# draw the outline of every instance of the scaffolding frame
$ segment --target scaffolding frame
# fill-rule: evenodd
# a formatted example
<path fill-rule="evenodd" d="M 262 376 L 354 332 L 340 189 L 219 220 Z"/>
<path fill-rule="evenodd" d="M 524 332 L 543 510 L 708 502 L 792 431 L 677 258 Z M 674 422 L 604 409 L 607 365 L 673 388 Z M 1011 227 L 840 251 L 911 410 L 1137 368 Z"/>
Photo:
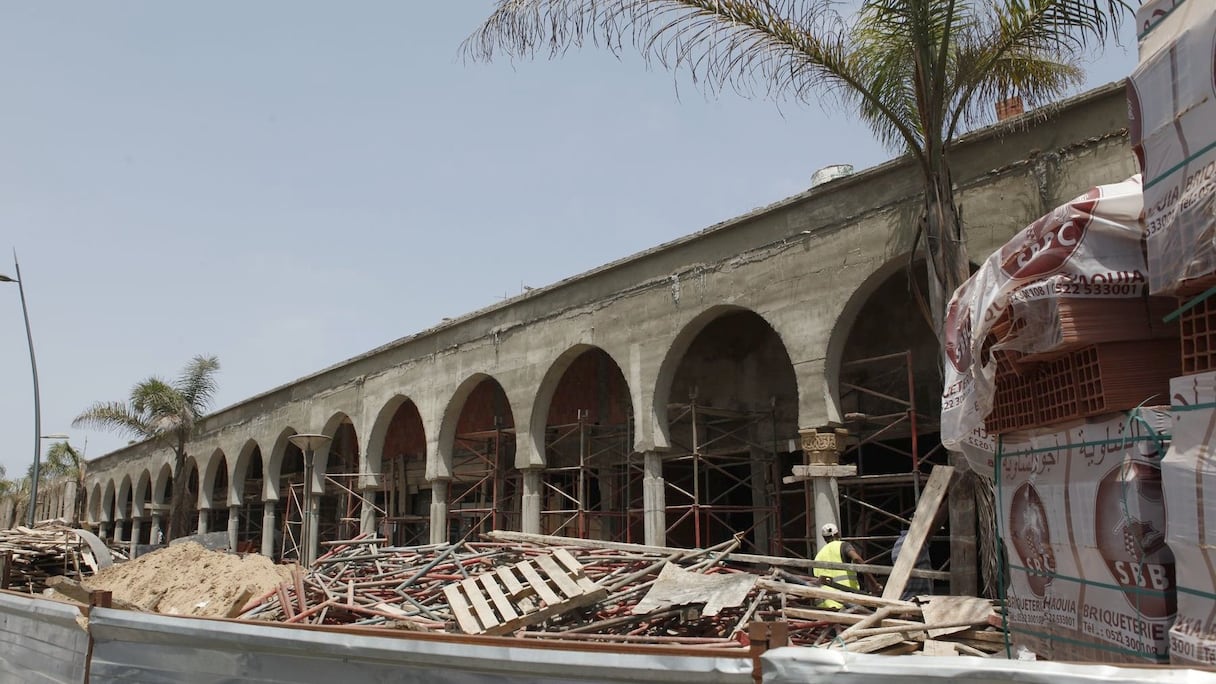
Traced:
<path fill-rule="evenodd" d="M 640 467 L 632 467 L 632 426 L 628 423 L 606 426 L 591 422 L 588 410 L 578 409 L 575 423 L 547 426 L 545 434 L 546 463 L 572 463 L 568 465 L 549 465 L 542 471 L 541 490 L 541 525 L 546 534 L 632 543 L 642 541 L 636 538 L 635 528 L 641 528 L 642 518 L 630 515 L 630 511 L 641 506 L 643 472 Z M 592 488 L 599 494 L 600 508 L 592 507 Z"/>
<path fill-rule="evenodd" d="M 449 484 L 447 505 L 448 540 L 463 540 L 494 530 L 511 529 L 511 521 L 517 529 L 520 513 L 521 474 L 514 467 L 515 441 L 515 429 L 498 425 L 493 429 L 456 434 L 453 447 L 452 479 Z"/>
<path fill-rule="evenodd" d="M 673 404 L 668 407 L 674 452 L 663 455 L 663 465 L 667 524 L 666 531 L 669 536 L 682 525 L 692 524 L 692 547 L 706 548 L 732 536 L 739 538 L 741 546 L 765 555 L 783 547 L 779 500 L 775 494 L 780 482 L 779 463 L 775 444 L 762 444 L 754 438 L 755 427 L 762 421 L 769 421 L 775 439 L 775 410 L 764 412 L 730 410 L 698 404 L 694 395 L 687 404 Z M 757 474 L 767 474 L 764 494 L 758 497 L 753 480 Z M 750 504 L 727 503 L 731 497 L 737 497 L 740 489 L 746 491 Z M 677 438 L 686 426 L 690 441 L 681 443 Z M 730 533 L 720 538 L 712 535 L 716 526 Z M 738 525 L 739 516 L 750 516 L 750 524 Z M 685 470 L 684 477 L 676 478 L 673 470 L 680 467 Z M 757 460 L 762 471 L 756 473 Z"/>
<path fill-rule="evenodd" d="M 839 479 L 842 524 L 851 533 L 847 538 L 862 550 L 867 562 L 883 562 L 900 531 L 909 527 L 927 477 L 926 466 L 931 469 L 946 452 L 939 442 L 924 453 L 920 430 L 936 422 L 917 410 L 912 350 L 901 352 L 853 360 L 842 364 L 842 370 L 863 366 L 874 368 L 888 367 L 875 380 L 898 380 L 907 387 L 906 396 L 898 396 L 860 383 L 841 380 L 842 405 L 851 394 L 857 404 L 857 411 L 846 413 L 844 417 L 852 435 L 847 447 L 842 453 L 842 459 L 857 462 L 858 475 Z M 867 475 L 867 462 L 880 453 L 907 460 L 908 470 Z M 867 400 L 881 411 L 867 414 L 864 410 Z M 906 448 L 893 441 L 902 438 L 908 441 Z M 803 483 L 808 496 L 811 485 L 809 481 Z M 815 531 L 808 529 L 808 537 L 813 538 Z M 901 428 L 906 428 L 907 434 L 901 434 Z M 941 540 L 947 537 L 935 537 L 931 540 Z"/>
<path fill-rule="evenodd" d="M 398 546 L 424 545 L 429 543 L 430 527 L 430 514 L 417 514 L 406 511 L 405 499 L 416 504 L 418 494 L 409 494 L 410 484 L 406 475 L 411 460 L 421 460 L 425 463 L 425 457 L 403 454 L 402 456 L 385 459 L 387 466 L 382 474 L 380 491 L 384 496 L 383 509 L 377 506 L 377 512 L 383 510 L 378 523 L 381 536 L 389 540 L 391 544 Z M 428 507 L 431 502 L 426 501 Z M 424 490 L 417 488 L 419 492 Z"/>

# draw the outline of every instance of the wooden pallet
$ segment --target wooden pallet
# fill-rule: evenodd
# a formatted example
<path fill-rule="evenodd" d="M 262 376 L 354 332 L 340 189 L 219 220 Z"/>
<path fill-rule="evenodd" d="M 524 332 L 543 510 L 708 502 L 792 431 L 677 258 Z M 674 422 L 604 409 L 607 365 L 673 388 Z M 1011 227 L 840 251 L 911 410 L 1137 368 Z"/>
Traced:
<path fill-rule="evenodd" d="M 552 553 L 471 577 L 444 587 L 443 591 L 459 628 L 463 633 L 494 635 L 510 633 L 522 627 L 541 622 L 566 612 L 598 601 L 606 596 L 607 591 L 586 577 L 582 566 L 569 552 L 559 548 Z"/>

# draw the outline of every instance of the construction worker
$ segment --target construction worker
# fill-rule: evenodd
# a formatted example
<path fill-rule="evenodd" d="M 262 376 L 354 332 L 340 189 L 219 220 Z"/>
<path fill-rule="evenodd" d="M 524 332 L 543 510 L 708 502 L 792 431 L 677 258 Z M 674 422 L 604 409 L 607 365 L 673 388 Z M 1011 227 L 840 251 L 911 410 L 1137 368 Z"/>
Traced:
<path fill-rule="evenodd" d="M 851 543 L 841 540 L 838 527 L 833 523 L 826 523 L 821 528 L 821 534 L 827 544 L 816 555 L 815 560 L 837 563 L 849 562 L 863 565 L 864 561 Z M 860 586 L 855 572 L 841 569 L 814 568 L 813 573 L 826 586 L 832 586 L 845 590 L 859 590 Z M 882 587 L 870 574 L 864 574 L 868 588 L 875 593 L 881 593 Z M 824 608 L 836 610 L 844 607 L 841 602 L 833 600 L 824 600 L 820 605 Z"/>

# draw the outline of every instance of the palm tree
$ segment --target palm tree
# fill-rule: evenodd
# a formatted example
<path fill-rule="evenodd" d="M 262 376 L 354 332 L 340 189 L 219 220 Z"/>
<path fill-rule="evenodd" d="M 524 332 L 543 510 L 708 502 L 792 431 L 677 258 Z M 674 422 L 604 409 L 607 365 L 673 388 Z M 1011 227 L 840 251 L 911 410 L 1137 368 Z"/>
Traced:
<path fill-rule="evenodd" d="M 78 416 L 72 424 L 76 427 L 99 427 L 166 444 L 174 451 L 173 485 L 168 538 L 189 535 L 192 526 L 185 500 L 188 479 L 184 471 L 188 454 L 186 447 L 198 419 L 202 417 L 210 405 L 217 387 L 214 377 L 220 368 L 217 357 L 200 355 L 193 358 L 175 382 L 169 383 L 155 376 L 145 379 L 134 386 L 128 403 L 116 402 L 97 402 Z"/>
<path fill-rule="evenodd" d="M 67 441 L 57 441 L 51 445 L 39 470 L 40 480 L 40 491 L 42 481 L 61 479 L 71 479 L 76 485 L 75 509 L 72 513 L 74 521 L 79 521 L 83 519 L 84 507 L 84 491 L 85 463 L 81 454 L 74 449 Z"/>
<path fill-rule="evenodd" d="M 1090 45 L 1114 34 L 1128 8 L 1123 0 L 726 0 L 499 0 L 491 15 L 463 44 L 464 55 L 487 62 L 500 53 L 512 59 L 534 57 L 539 51 L 554 56 L 591 42 L 617 53 L 629 41 L 649 60 L 688 73 L 711 93 L 729 87 L 743 94 L 805 102 L 829 95 L 856 112 L 886 146 L 911 158 L 923 180 L 924 196 L 912 243 L 914 259 L 923 238 L 929 279 L 928 303 L 916 293 L 940 341 L 944 339 L 945 307 L 955 289 L 969 276 L 969 262 L 949 164 L 951 146 L 967 128 L 990 121 L 993 103 L 1016 95 L 1032 106 L 1057 99 L 1084 78 L 1077 64 Z M 858 6 L 850 18 L 841 13 L 842 7 Z"/>

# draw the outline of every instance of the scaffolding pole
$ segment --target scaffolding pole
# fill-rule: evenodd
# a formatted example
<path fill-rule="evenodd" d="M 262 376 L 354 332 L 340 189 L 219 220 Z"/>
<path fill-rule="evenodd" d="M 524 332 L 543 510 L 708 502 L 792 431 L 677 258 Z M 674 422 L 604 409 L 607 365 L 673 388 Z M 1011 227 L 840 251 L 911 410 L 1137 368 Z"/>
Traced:
<path fill-rule="evenodd" d="M 641 517 L 634 521 L 631 511 L 641 507 L 641 471 L 631 468 L 632 438 L 630 424 L 600 425 L 588 421 L 589 412 L 579 409 L 575 423 L 547 427 L 545 437 L 546 466 L 542 474 L 541 524 L 545 534 L 611 541 L 636 542 L 634 527 L 641 525 Z"/>

